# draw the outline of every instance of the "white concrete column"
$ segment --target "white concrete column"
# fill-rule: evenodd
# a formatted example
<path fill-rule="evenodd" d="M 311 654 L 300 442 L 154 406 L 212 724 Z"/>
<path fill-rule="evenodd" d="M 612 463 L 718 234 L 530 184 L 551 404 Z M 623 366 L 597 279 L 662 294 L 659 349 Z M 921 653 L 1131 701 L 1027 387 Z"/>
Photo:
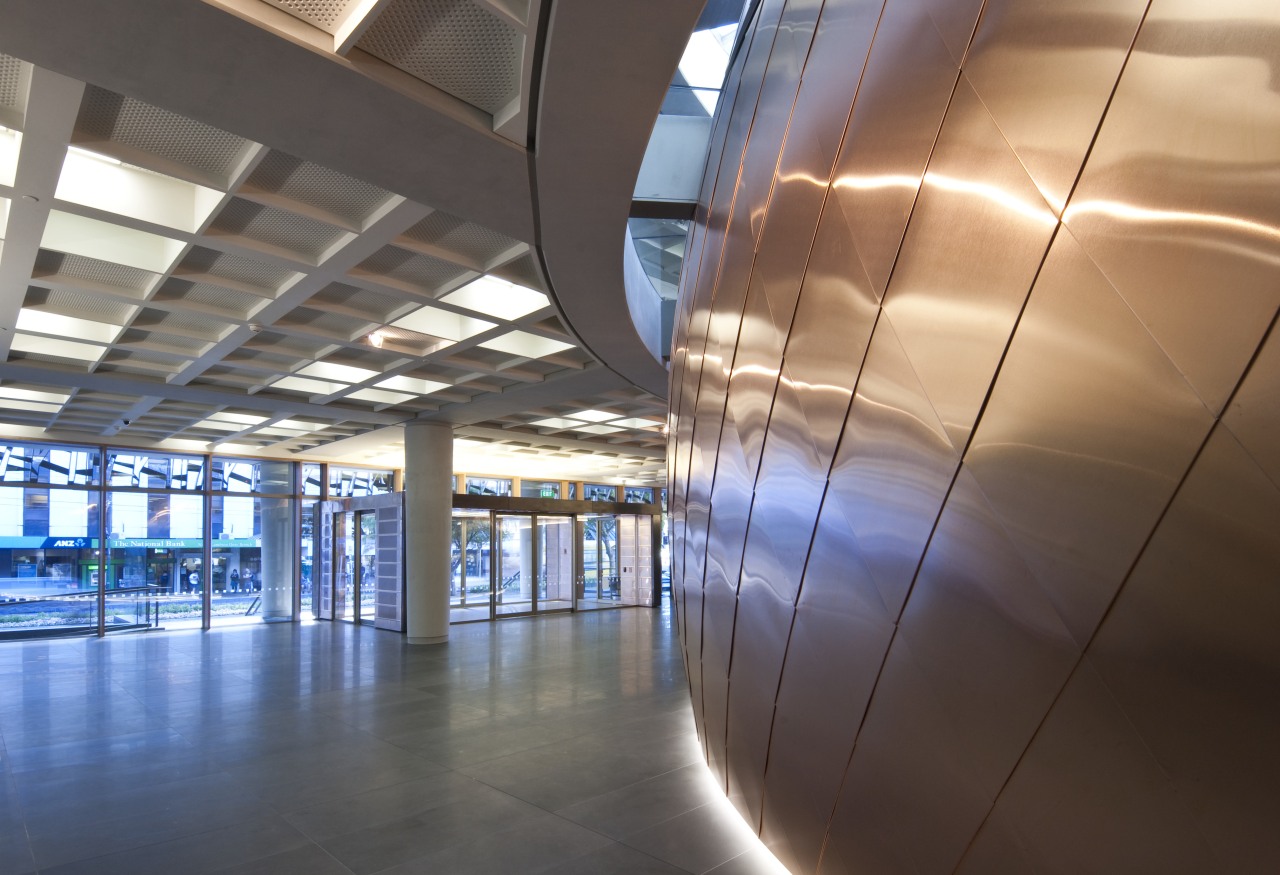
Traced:
<path fill-rule="evenodd" d="M 407 637 L 410 644 L 434 644 L 447 642 L 449 627 L 450 553 L 452 506 L 451 482 L 452 470 L 452 427 L 446 423 L 415 421 L 405 426 L 405 553 Z"/>

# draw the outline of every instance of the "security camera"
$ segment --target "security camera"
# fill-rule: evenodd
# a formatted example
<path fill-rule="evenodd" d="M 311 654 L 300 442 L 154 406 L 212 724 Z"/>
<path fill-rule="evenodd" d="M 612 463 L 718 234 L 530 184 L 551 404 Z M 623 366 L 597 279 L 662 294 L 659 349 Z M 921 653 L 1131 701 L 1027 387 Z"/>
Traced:
<path fill-rule="evenodd" d="M 123 426 L 127 427 L 131 425 L 131 420 L 127 419 L 123 419 L 122 422 Z"/>

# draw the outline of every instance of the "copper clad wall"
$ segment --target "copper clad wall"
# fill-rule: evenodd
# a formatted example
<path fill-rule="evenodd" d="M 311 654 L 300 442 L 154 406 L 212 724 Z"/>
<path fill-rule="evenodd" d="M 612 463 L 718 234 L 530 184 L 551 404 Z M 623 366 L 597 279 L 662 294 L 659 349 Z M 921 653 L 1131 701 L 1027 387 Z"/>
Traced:
<path fill-rule="evenodd" d="M 673 344 L 669 467 L 674 591 L 697 723 L 708 761 L 740 813 L 794 872 L 875 873 L 1278 872 L 1280 864 L 1280 474 L 1280 6 L 1258 0 L 764 0 L 725 91 L 685 265 Z"/>

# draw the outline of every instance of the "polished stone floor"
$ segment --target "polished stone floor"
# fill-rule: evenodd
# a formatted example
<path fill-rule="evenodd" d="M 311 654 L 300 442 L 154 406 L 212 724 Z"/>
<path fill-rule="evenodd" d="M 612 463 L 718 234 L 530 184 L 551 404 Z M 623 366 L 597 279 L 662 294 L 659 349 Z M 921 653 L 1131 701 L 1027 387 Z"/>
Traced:
<path fill-rule="evenodd" d="M 666 612 L 630 609 L 456 626 L 444 647 L 408 648 L 400 635 L 342 624 L 277 625 L 0 645 L 0 873 L 241 873 L 331 875 L 350 873 L 774 873 L 779 871 L 711 784 L 698 752 L 678 646 Z"/>

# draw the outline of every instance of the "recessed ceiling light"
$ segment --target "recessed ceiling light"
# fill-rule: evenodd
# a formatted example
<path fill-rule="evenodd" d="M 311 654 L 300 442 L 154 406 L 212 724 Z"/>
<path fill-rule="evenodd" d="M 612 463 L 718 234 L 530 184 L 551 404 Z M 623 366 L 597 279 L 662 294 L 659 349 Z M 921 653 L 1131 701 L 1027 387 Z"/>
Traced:
<path fill-rule="evenodd" d="M 497 318 L 510 321 L 545 308 L 550 304 L 543 293 L 490 276 L 483 276 L 441 298 L 442 302 Z"/>
<path fill-rule="evenodd" d="M 381 349 L 385 341 L 385 333 L 380 330 L 375 330 L 368 335 L 367 339 L 370 345 L 377 349 Z"/>
<path fill-rule="evenodd" d="M 514 331 L 477 344 L 482 347 L 528 358 L 540 358 L 573 348 L 573 345 L 521 331 Z"/>
<path fill-rule="evenodd" d="M 311 377 L 323 380 L 341 381 L 347 383 L 357 383 L 362 382 L 378 375 L 378 371 L 329 362 L 317 361 L 294 372 L 300 376 Z"/>
<path fill-rule="evenodd" d="M 619 419 L 620 414 L 594 409 L 565 414 L 570 418 L 588 422 L 602 422 Z"/>
<path fill-rule="evenodd" d="M 451 386 L 447 383 L 401 375 L 388 378 L 373 384 L 382 388 L 419 395 L 425 395 Z"/>

